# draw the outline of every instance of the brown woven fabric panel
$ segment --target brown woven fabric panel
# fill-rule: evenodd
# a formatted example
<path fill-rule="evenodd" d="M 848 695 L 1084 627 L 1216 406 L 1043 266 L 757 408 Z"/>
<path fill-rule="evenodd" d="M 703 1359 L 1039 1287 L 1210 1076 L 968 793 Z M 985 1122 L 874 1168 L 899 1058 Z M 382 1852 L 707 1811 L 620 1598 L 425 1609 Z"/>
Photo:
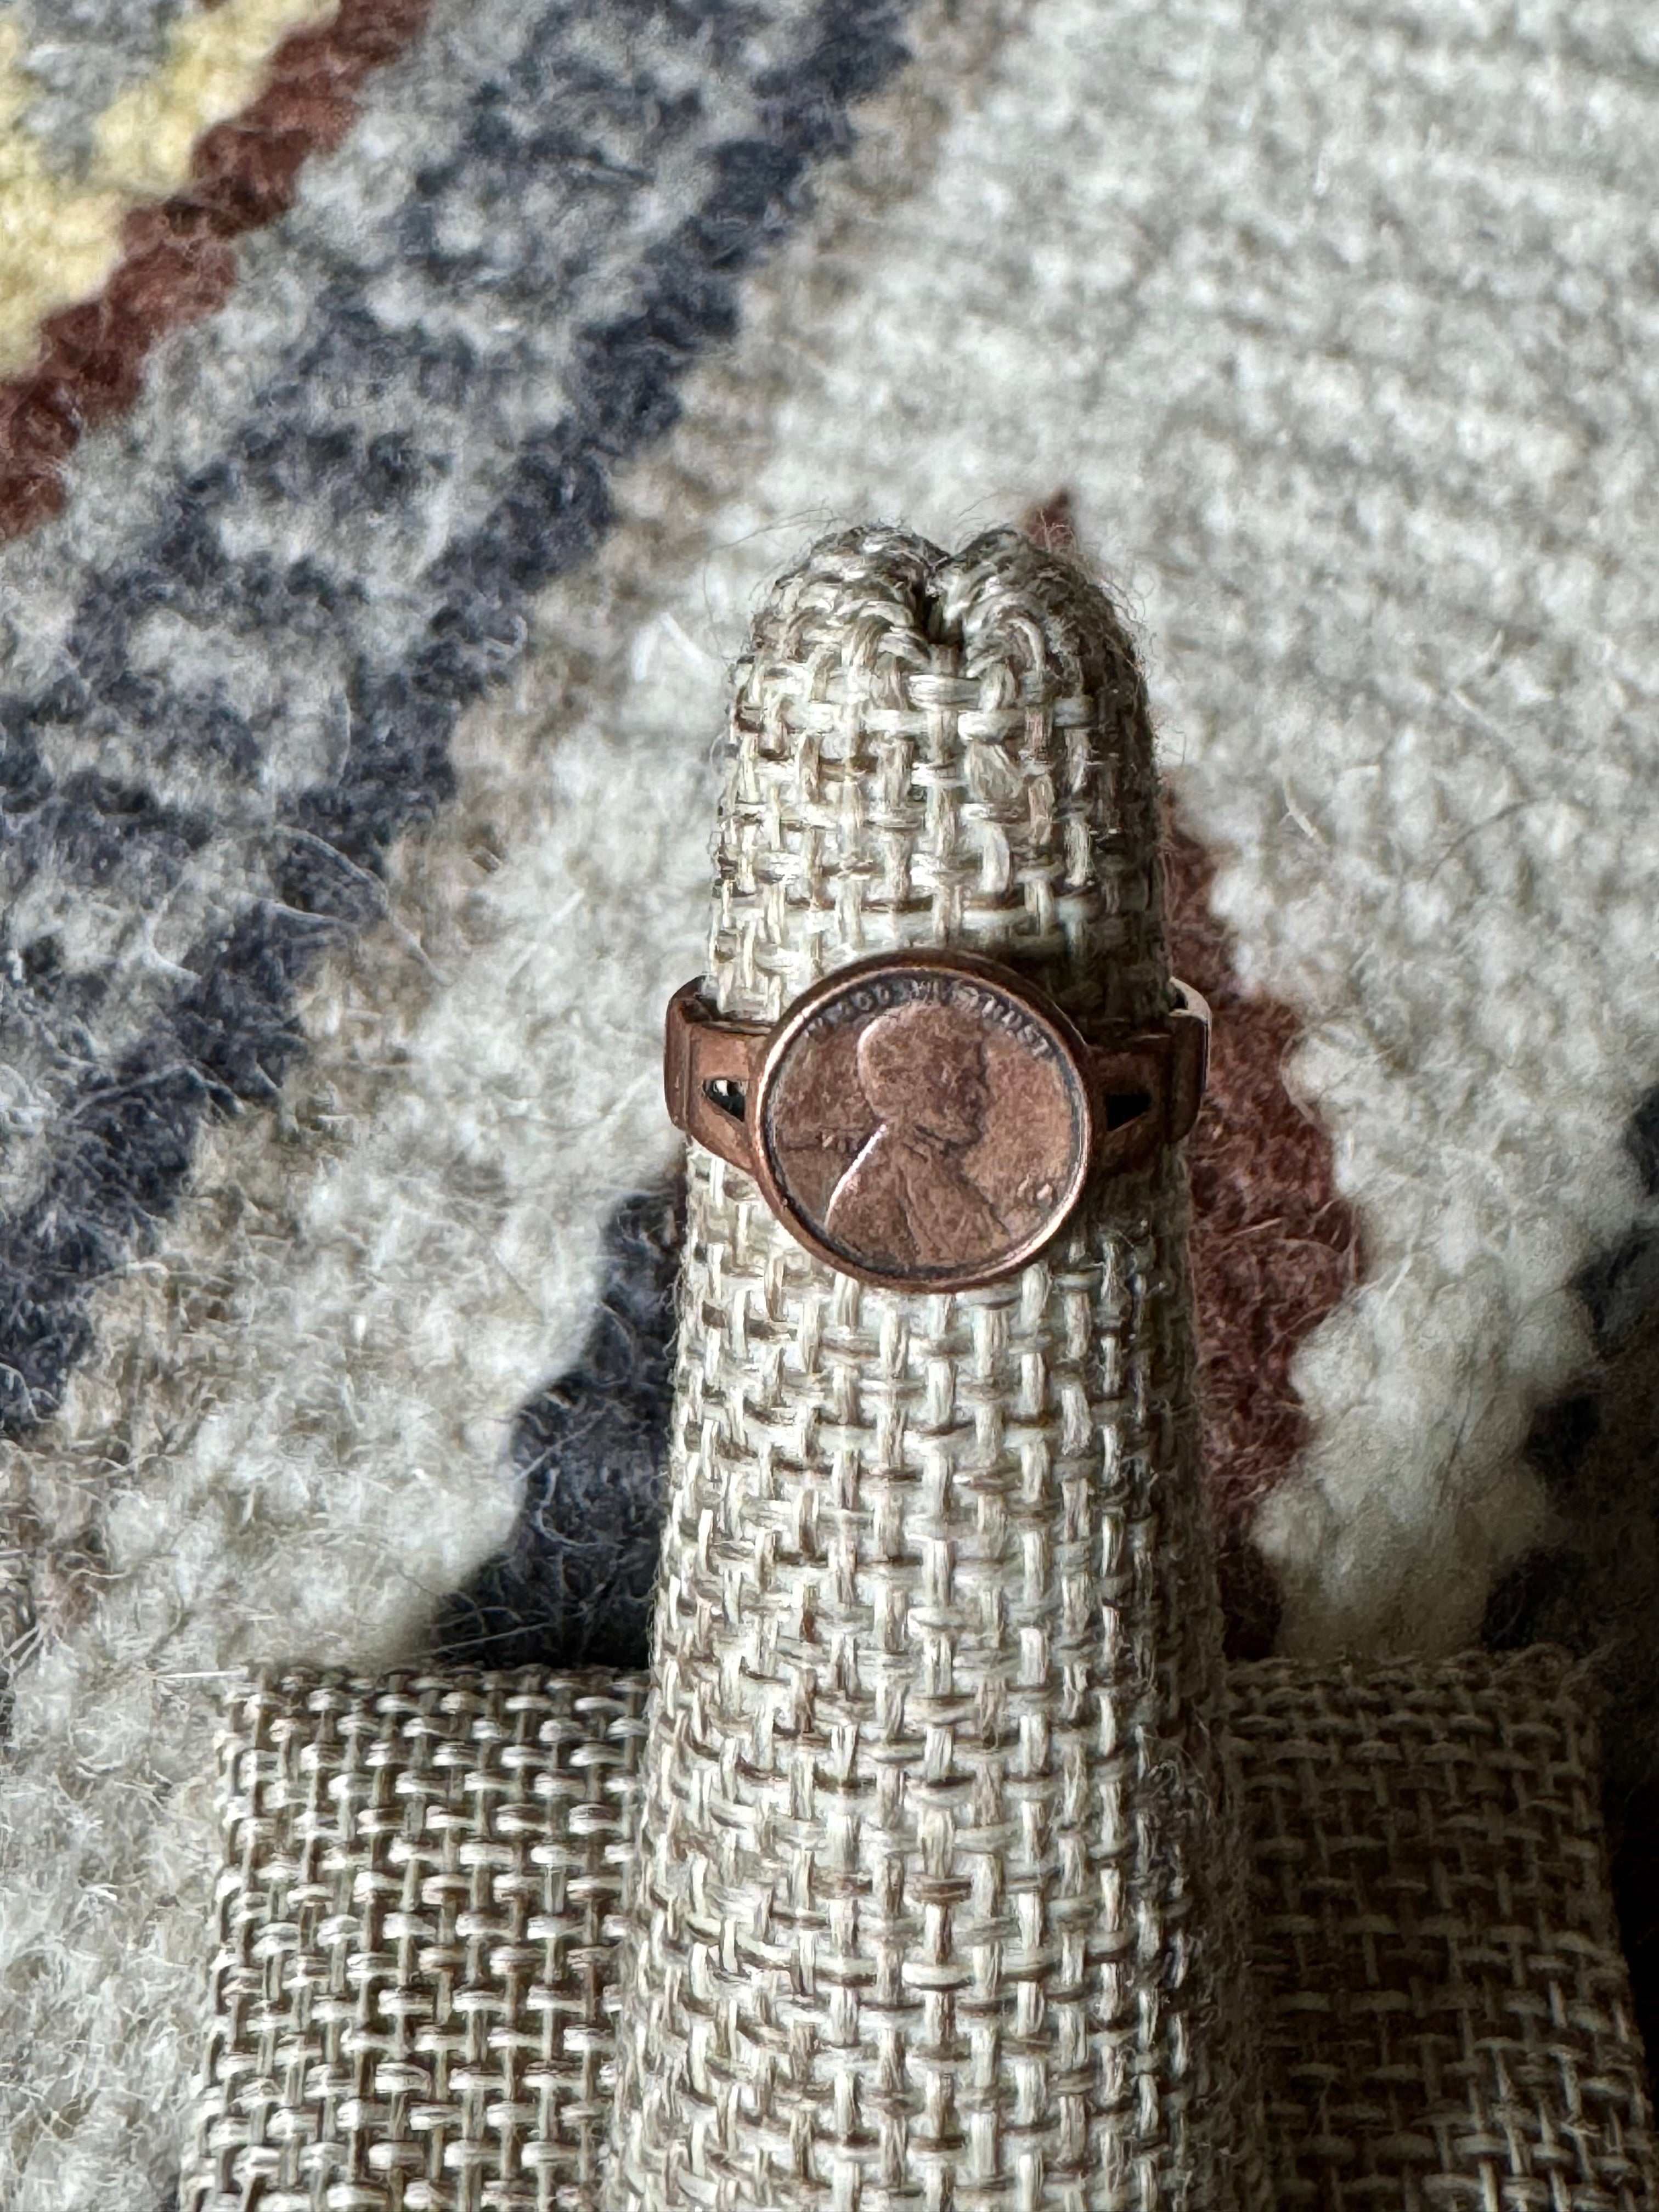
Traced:
<path fill-rule="evenodd" d="M 608 2126 L 606 1988 L 617 1953 L 603 1933 L 630 1841 L 646 1679 L 531 1672 L 510 1675 L 438 1674 L 368 1682 L 300 1675 L 238 1694 L 222 1756 L 226 1850 L 197 2138 L 180 2196 L 184 2212 L 591 2212 Z M 1256 1954 L 1279 2206 L 1367 2212 L 1647 2212 L 1656 2197 L 1650 2118 L 1606 1885 L 1589 1726 L 1569 1662 L 1542 1651 L 1424 1668 L 1325 1673 L 1277 1662 L 1233 1669 L 1234 1708 L 1254 1843 Z"/>
<path fill-rule="evenodd" d="M 1632 2212 L 1654 2202 L 1654 2149 L 1642 2054 L 1609 1905 L 1594 1746 L 1580 1676 L 1563 1653 L 1540 1648 L 1502 1661 L 1475 1655 L 1433 1667 L 1318 1672 L 1278 1662 L 1235 1668 L 1232 1681 L 1253 1841 L 1255 1959 L 1263 1999 L 1269 2118 L 1279 2205 L 1351 2212 Z"/>

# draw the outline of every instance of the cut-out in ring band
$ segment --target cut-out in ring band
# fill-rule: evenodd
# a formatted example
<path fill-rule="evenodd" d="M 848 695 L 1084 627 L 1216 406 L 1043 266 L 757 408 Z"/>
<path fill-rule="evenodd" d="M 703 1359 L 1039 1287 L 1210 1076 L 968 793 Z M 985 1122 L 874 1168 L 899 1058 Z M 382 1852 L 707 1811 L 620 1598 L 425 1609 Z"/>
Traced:
<path fill-rule="evenodd" d="M 1196 991 L 1176 983 L 1182 1003 L 1158 1025 L 1101 1044 L 1086 1043 L 1062 1012 L 1008 966 L 972 955 L 920 950 L 878 955 L 838 969 L 802 994 L 773 1025 L 728 1019 L 715 1013 L 696 980 L 677 993 L 667 1011 L 665 1073 L 669 1112 L 682 1131 L 755 1179 L 773 1212 L 809 1252 L 859 1279 L 898 1290 L 956 1290 L 983 1285 L 1018 1271 L 1057 1235 L 1092 1177 L 1139 1169 L 1192 1128 L 1203 1095 L 1207 1064 L 1209 1011 Z"/>

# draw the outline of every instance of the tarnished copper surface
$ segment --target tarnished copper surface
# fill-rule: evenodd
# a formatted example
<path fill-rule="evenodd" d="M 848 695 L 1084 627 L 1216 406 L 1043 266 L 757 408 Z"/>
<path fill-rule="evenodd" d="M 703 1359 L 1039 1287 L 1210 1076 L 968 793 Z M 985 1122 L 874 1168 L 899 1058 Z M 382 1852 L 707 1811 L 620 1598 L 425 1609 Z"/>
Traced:
<path fill-rule="evenodd" d="M 866 1277 L 897 1284 L 997 1274 L 1053 1235 L 1071 1206 L 1086 1165 L 1090 1117 L 1085 1080 L 1073 1048 L 1055 1025 L 993 981 L 927 964 L 836 978 L 800 1010 L 764 1068 L 756 1119 L 764 1176 L 819 1245 Z"/>
<path fill-rule="evenodd" d="M 718 1018 L 703 996 L 702 979 L 694 979 L 677 991 L 668 1007 L 665 1045 L 665 1090 L 671 1119 L 687 1134 L 732 1164 L 753 1173 L 753 1156 L 744 1111 L 746 1096 L 771 1027 Z"/>
<path fill-rule="evenodd" d="M 1162 1027 L 1090 1048 L 1058 1011 L 1001 964 L 964 954 L 915 951 L 875 957 L 837 971 L 803 995 L 773 1028 L 720 1018 L 692 982 L 678 993 L 669 1009 L 664 1074 L 673 1120 L 704 1146 L 755 1177 L 769 1206 L 807 1249 L 861 1279 L 896 1288 L 963 1288 L 1000 1279 L 1035 1256 L 1061 1227 L 1091 1175 L 1143 1166 L 1159 1146 L 1187 1133 L 1203 1091 L 1207 1014 L 1194 993 Z"/>

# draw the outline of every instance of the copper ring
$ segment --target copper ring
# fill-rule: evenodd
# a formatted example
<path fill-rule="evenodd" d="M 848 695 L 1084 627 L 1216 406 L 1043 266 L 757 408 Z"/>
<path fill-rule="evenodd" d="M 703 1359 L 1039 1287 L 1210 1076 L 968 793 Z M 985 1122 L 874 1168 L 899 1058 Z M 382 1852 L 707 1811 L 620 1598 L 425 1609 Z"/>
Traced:
<path fill-rule="evenodd" d="M 696 979 L 674 994 L 666 1019 L 665 1077 L 669 1114 L 683 1132 L 755 1179 L 769 1206 L 805 1249 L 843 1273 L 890 1289 L 949 1291 L 980 1286 L 1017 1273 L 1057 1236 L 1091 1178 L 1138 1170 L 1191 1129 L 1203 1095 L 1207 1064 L 1209 1011 L 1196 991 L 1176 982 L 1181 1002 L 1159 1025 L 1100 1044 L 1087 1043 L 1062 1012 L 1009 966 L 971 954 L 922 950 L 878 954 L 834 971 L 797 999 L 775 1024 L 720 1017 Z"/>

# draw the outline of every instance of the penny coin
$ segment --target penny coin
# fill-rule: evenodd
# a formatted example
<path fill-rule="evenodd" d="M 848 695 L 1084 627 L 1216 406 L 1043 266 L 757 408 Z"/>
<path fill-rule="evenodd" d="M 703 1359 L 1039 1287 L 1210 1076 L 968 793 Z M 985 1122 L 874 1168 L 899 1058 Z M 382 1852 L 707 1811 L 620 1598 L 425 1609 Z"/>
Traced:
<path fill-rule="evenodd" d="M 762 1186 L 786 1223 L 823 1257 L 869 1281 L 918 1288 L 963 1287 L 994 1279 L 1023 1264 L 1059 1229 L 1081 1188 L 1090 1148 L 1089 1103 L 1076 1046 L 1062 1020 L 1030 999 L 1006 971 L 964 957 L 894 955 L 841 971 L 805 995 L 773 1041 L 759 1079 L 756 1118 Z"/>

